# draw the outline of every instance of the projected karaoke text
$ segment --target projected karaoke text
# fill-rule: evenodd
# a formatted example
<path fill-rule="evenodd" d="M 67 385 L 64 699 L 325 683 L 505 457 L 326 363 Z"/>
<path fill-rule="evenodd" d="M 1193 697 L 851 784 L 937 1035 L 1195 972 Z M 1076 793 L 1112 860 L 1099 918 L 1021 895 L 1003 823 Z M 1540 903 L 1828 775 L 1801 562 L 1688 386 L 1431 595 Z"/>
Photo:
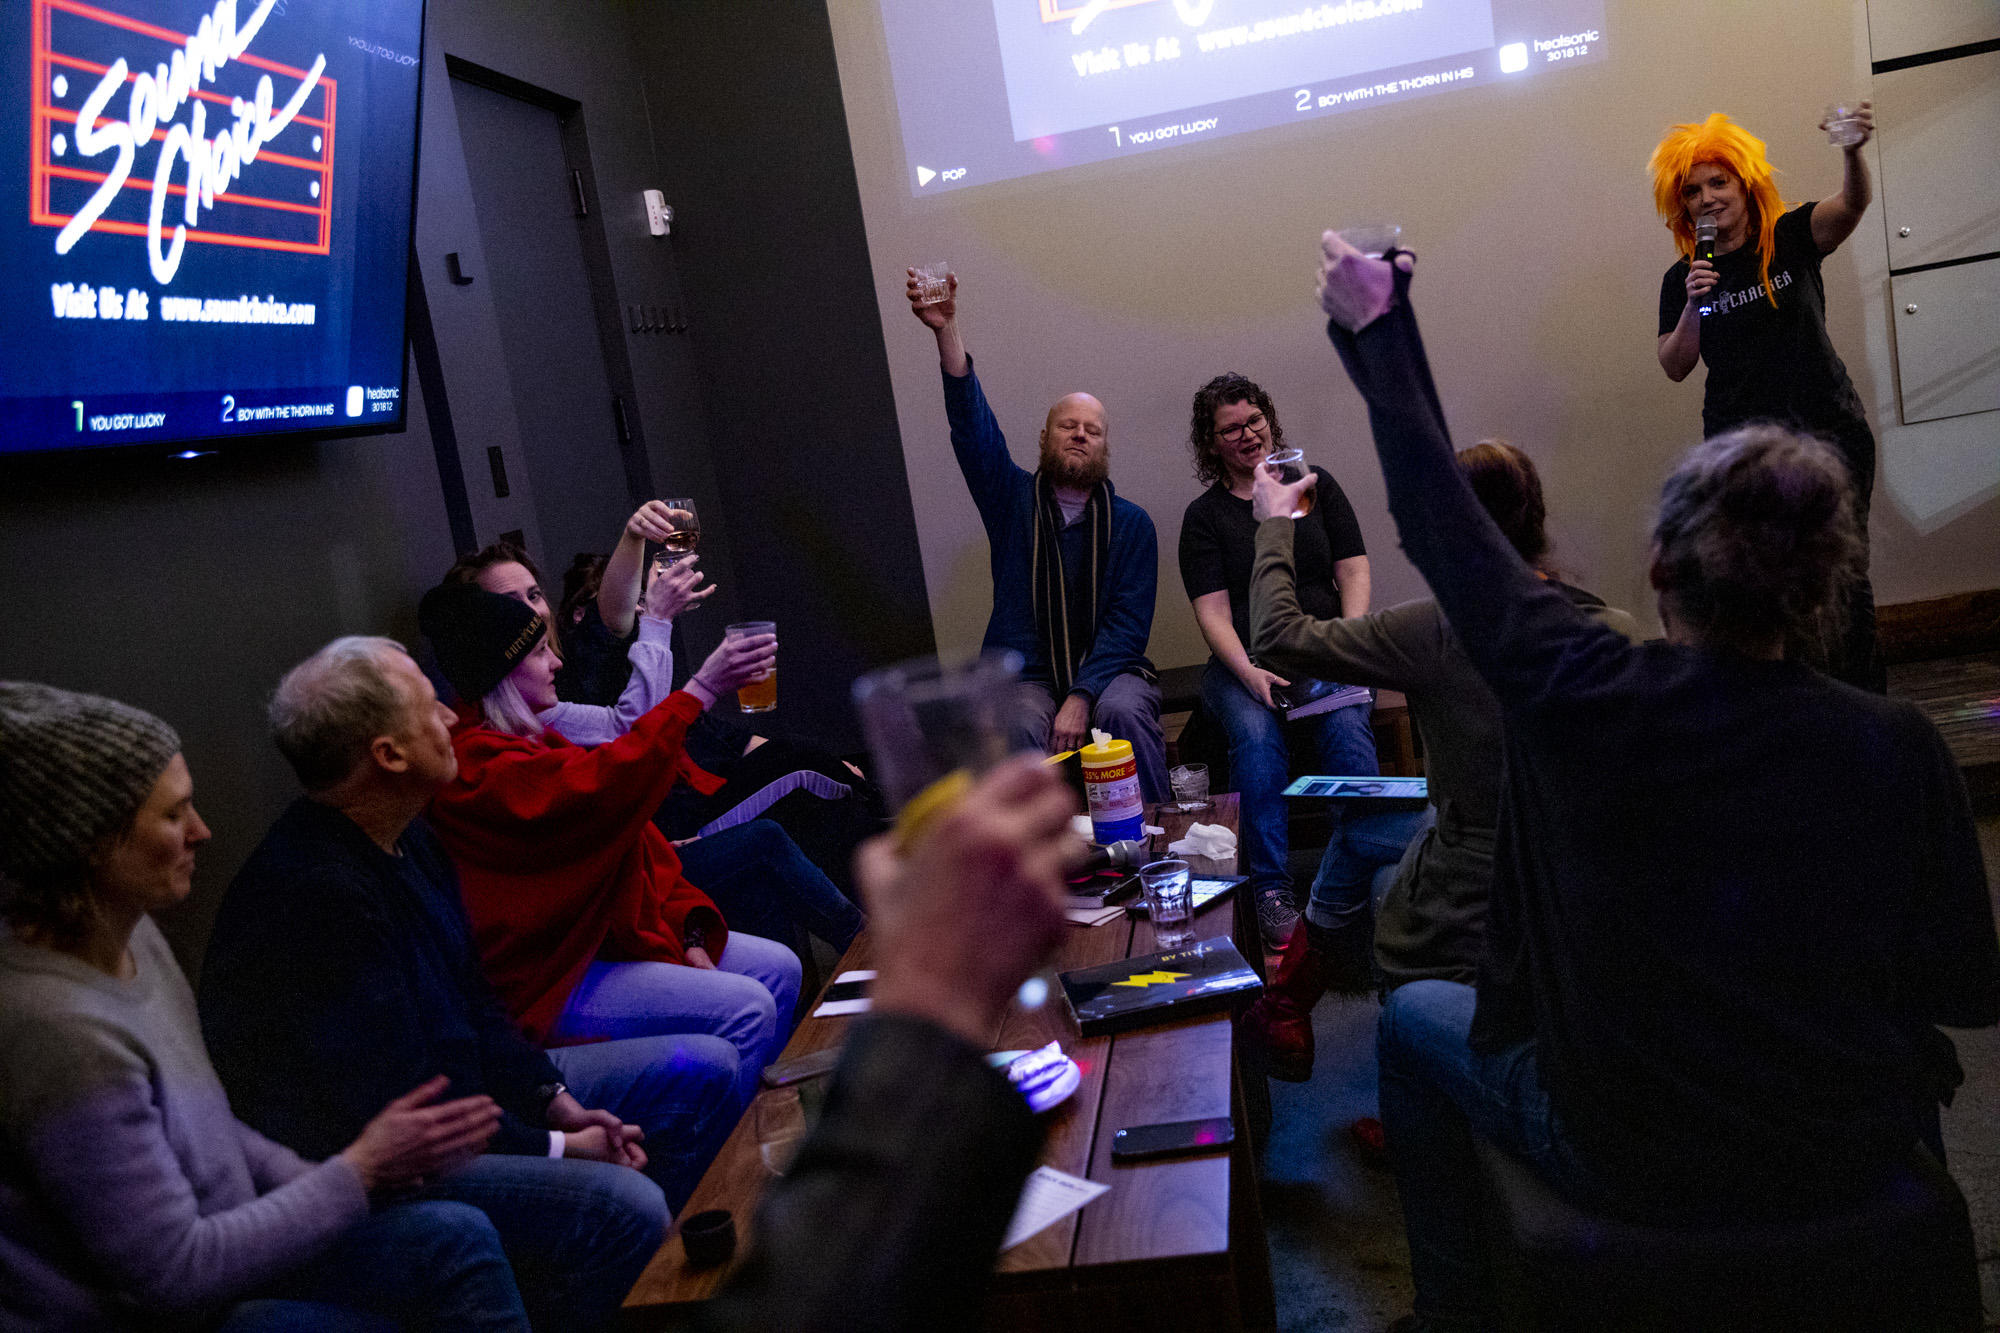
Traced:
<path fill-rule="evenodd" d="M 1574 64 L 1602 58 L 1602 0 L 1056 0 L 988 0 L 988 7 L 930 5 L 921 0 L 881 0 L 914 194 L 923 195 L 1199 139 L 1225 136 L 1354 107 L 1538 74 L 1551 63 Z"/>

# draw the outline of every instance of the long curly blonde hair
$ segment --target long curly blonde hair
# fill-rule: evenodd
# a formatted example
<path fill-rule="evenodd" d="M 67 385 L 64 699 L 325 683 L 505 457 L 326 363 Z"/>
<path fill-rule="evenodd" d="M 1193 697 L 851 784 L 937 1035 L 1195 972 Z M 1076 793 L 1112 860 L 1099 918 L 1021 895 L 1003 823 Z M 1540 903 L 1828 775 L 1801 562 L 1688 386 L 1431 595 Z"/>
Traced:
<path fill-rule="evenodd" d="M 1675 124 L 1654 149 L 1647 168 L 1652 176 L 1655 208 L 1675 237 L 1682 259 L 1692 258 L 1696 233 L 1680 191 L 1698 164 L 1710 161 L 1724 166 L 1743 183 L 1753 219 L 1763 288 L 1774 307 L 1778 300 L 1769 283 L 1776 223 L 1786 209 L 1774 183 L 1775 172 L 1766 155 L 1766 144 L 1719 111 L 1699 124 Z"/>

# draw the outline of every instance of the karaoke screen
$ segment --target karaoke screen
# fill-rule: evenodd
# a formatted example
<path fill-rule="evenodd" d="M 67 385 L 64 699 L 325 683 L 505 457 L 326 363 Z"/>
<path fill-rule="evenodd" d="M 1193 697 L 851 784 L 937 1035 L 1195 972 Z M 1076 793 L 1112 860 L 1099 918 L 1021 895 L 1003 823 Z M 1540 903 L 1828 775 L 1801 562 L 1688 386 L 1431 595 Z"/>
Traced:
<path fill-rule="evenodd" d="M 412 229 L 423 0 L 11 0 L 0 8 L 0 162 L 0 246 L 0 454 L 307 431 L 390 429 L 403 424 L 407 259 Z"/>
<path fill-rule="evenodd" d="M 1605 55 L 1603 0 L 1023 0 L 880 0 L 912 192 L 917 197 L 1089 162 L 1163 149 L 1406 98 L 1445 93 L 1497 80 L 1539 78 Z"/>

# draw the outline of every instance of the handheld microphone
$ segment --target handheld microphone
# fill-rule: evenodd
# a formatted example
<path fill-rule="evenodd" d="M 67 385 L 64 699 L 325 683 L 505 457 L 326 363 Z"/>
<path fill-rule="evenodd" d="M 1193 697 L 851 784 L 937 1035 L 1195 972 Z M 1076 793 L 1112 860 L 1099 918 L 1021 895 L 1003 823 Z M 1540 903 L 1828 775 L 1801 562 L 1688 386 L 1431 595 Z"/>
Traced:
<path fill-rule="evenodd" d="M 1715 256 L 1715 244 L 1717 233 L 1717 223 L 1711 214 L 1698 219 L 1695 227 L 1696 241 L 1693 258 L 1713 264 Z M 1714 308 L 1714 288 L 1702 298 L 1697 314 L 1704 318 L 1712 315 Z"/>
<path fill-rule="evenodd" d="M 1147 841 L 1135 839 L 1115 842 L 1098 847 L 1093 845 L 1089 858 L 1073 873 L 1082 874 L 1117 868 L 1137 868 L 1150 859 Z"/>

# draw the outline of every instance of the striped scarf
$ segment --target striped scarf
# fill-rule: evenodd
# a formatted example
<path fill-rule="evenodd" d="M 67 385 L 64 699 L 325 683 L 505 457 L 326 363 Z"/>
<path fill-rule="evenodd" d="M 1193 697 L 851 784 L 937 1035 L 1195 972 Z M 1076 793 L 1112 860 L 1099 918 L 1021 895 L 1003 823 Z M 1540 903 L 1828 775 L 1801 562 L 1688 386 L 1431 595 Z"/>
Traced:
<path fill-rule="evenodd" d="M 1038 632 L 1046 649 L 1058 699 L 1068 694 L 1094 640 L 1108 563 L 1111 533 L 1110 490 L 1108 482 L 1100 482 L 1090 493 L 1080 522 L 1089 524 L 1089 540 L 1086 550 L 1087 569 L 1081 570 L 1079 596 L 1072 598 L 1063 568 L 1059 541 L 1065 522 L 1053 485 L 1040 470 L 1034 476 L 1035 521 L 1031 557 L 1033 608 Z"/>

